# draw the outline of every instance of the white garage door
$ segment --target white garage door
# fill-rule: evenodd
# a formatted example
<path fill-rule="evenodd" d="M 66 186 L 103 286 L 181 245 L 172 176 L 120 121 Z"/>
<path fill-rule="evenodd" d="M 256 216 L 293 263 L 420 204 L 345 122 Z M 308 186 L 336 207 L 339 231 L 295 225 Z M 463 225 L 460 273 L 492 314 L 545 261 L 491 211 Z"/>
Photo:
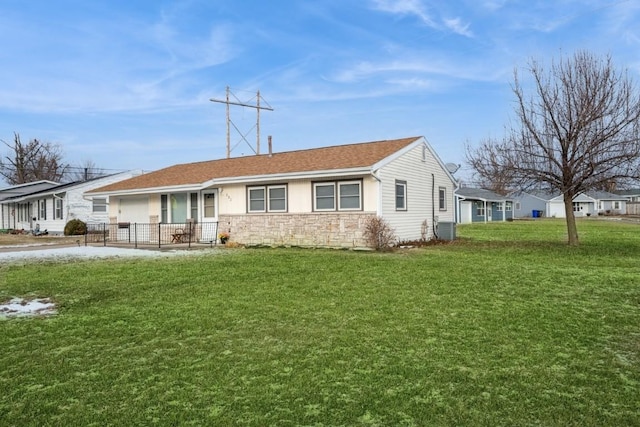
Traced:
<path fill-rule="evenodd" d="M 149 223 L 149 202 L 147 197 L 142 198 L 124 198 L 120 199 L 118 219 L 118 222 L 141 223 Z"/>

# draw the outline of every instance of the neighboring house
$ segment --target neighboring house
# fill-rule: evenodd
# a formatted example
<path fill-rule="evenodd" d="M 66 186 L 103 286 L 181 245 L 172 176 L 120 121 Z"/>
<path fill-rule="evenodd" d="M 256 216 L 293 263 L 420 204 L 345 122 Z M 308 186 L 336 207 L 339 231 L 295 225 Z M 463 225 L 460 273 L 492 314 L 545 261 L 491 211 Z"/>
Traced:
<path fill-rule="evenodd" d="M 632 189 L 616 191 L 617 195 L 625 197 L 627 199 L 626 206 L 626 213 L 630 215 L 640 215 L 640 188 L 635 188 L 637 189 Z"/>
<path fill-rule="evenodd" d="M 13 229 L 18 217 L 26 219 L 31 218 L 32 214 L 30 210 L 21 212 L 9 207 L 9 205 L 2 204 L 2 201 L 12 197 L 16 197 L 53 187 L 60 184 L 46 179 L 34 182 L 10 186 L 0 189 L 0 229 Z"/>
<path fill-rule="evenodd" d="M 219 231 L 229 232 L 231 241 L 251 245 L 263 244 L 340 247 L 367 247 L 363 232 L 368 218 L 382 216 L 392 228 L 400 241 L 428 239 L 434 236 L 434 226 L 438 221 L 453 222 L 455 181 L 424 137 L 407 138 L 276 153 L 249 156 L 176 165 L 97 189 L 89 193 L 93 197 L 109 198 L 110 224 L 126 223 L 175 224 L 190 221 L 201 224 L 194 241 L 212 241 L 218 238 L 204 223 L 219 223 Z"/>
<path fill-rule="evenodd" d="M 622 196 L 607 192 L 601 191 L 590 191 L 592 192 L 582 193 L 574 197 L 573 202 L 573 210 L 576 217 L 607 214 L 626 214 L 626 207 L 627 199 Z M 529 217 L 534 216 L 532 212 L 537 209 L 542 212 L 542 216 L 562 218 L 566 217 L 563 195 L 553 195 L 541 191 L 528 193 L 522 192 L 513 195 L 516 207 L 516 217 Z"/>
<path fill-rule="evenodd" d="M 640 202 L 640 188 L 635 188 L 637 189 L 620 190 L 615 192 L 617 195 L 625 197 L 629 202 Z"/>
<path fill-rule="evenodd" d="M 83 181 L 56 185 L 7 198 L 0 201 L 3 211 L 10 211 L 12 215 L 7 228 L 17 229 L 32 230 L 38 225 L 41 230 L 46 230 L 51 234 L 62 234 L 66 223 L 72 219 L 79 219 L 85 222 L 98 222 L 103 223 L 108 221 L 107 198 L 86 198 L 84 194 L 86 191 L 135 176 L 140 175 L 140 171 L 129 171 Z"/>
<path fill-rule="evenodd" d="M 456 221 L 462 224 L 476 222 L 505 221 L 513 218 L 513 200 L 509 197 L 503 196 L 489 190 L 475 188 L 463 187 L 457 189 L 455 193 L 457 210 L 457 216 Z"/>
<path fill-rule="evenodd" d="M 554 195 L 544 191 L 538 190 L 533 190 L 529 192 L 517 192 L 510 195 L 514 202 L 514 218 L 526 218 L 548 216 L 547 205 L 548 201 L 554 198 Z"/>

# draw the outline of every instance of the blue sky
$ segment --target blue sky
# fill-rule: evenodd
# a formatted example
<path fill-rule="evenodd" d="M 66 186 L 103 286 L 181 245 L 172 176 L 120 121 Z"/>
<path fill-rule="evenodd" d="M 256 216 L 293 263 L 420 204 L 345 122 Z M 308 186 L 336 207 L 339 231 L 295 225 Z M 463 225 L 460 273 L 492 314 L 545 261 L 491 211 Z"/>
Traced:
<path fill-rule="evenodd" d="M 424 135 L 445 162 L 461 163 L 464 177 L 464 146 L 477 144 L 483 138 L 501 136 L 514 107 L 510 85 L 515 67 L 524 67 L 531 58 L 545 60 L 583 48 L 600 55 L 611 54 L 616 65 L 628 69 L 632 77 L 640 81 L 640 2 L 633 0 L 612 1 L 528 0 L 316 0 L 312 1 L 202 0 L 70 1 L 4 0 L 0 1 L 0 139 L 12 143 L 14 131 L 25 141 L 36 138 L 62 145 L 66 160 L 77 165 L 90 161 L 105 169 L 154 169 L 181 163 L 226 157 L 226 117 L 224 104 L 210 102 L 210 98 L 223 99 L 227 85 L 240 102 L 254 103 L 257 90 L 272 111 L 263 111 L 260 117 L 262 152 L 266 150 L 267 135 L 272 135 L 274 151 L 280 151 Z M 252 108 L 231 107 L 231 119 L 243 133 L 255 126 L 256 112 Z M 252 148 L 234 131 L 231 133 L 232 156 L 253 154 Z M 246 136 L 253 146 L 256 131 Z M 0 154 L 7 155 L 7 148 L 0 145 Z"/>

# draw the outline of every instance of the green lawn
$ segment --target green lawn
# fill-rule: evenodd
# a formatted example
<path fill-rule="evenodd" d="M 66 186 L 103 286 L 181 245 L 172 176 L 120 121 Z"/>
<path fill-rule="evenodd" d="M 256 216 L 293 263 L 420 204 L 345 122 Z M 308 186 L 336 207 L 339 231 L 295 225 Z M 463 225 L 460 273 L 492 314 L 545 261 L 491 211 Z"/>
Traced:
<path fill-rule="evenodd" d="M 640 226 L 611 221 L 579 221 L 580 247 L 566 247 L 564 223 L 550 220 L 458 226 L 458 242 L 391 253 L 290 249 L 243 249 L 158 260 L 116 260 L 0 267 L 0 301 L 14 297 L 51 297 L 61 306 L 57 317 L 0 320 L 0 426 L 180 425 L 245 426 L 613 426 L 640 425 Z"/>

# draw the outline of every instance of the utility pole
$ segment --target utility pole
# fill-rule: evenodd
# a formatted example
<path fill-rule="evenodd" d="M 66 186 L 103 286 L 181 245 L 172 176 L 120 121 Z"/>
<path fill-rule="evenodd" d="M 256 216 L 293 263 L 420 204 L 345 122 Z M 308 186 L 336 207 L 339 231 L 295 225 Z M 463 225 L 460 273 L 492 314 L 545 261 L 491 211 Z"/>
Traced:
<path fill-rule="evenodd" d="M 259 89 L 256 95 L 256 105 L 240 101 L 230 90 L 229 86 L 226 87 L 226 96 L 224 100 L 211 98 L 210 101 L 213 102 L 222 103 L 226 104 L 226 157 L 230 159 L 232 150 L 231 143 L 231 125 L 237 131 L 241 138 L 238 142 L 245 141 L 254 152 L 255 154 L 260 155 L 260 111 L 263 110 L 273 111 L 273 108 L 268 105 L 263 107 L 261 104 L 261 97 Z M 230 114 L 230 105 L 252 108 L 256 109 L 257 115 L 256 123 L 248 132 L 244 133 L 241 132 L 231 119 Z M 255 150 L 245 137 L 256 127 L 256 145 Z M 235 101 L 230 100 L 230 95 L 232 95 Z"/>

